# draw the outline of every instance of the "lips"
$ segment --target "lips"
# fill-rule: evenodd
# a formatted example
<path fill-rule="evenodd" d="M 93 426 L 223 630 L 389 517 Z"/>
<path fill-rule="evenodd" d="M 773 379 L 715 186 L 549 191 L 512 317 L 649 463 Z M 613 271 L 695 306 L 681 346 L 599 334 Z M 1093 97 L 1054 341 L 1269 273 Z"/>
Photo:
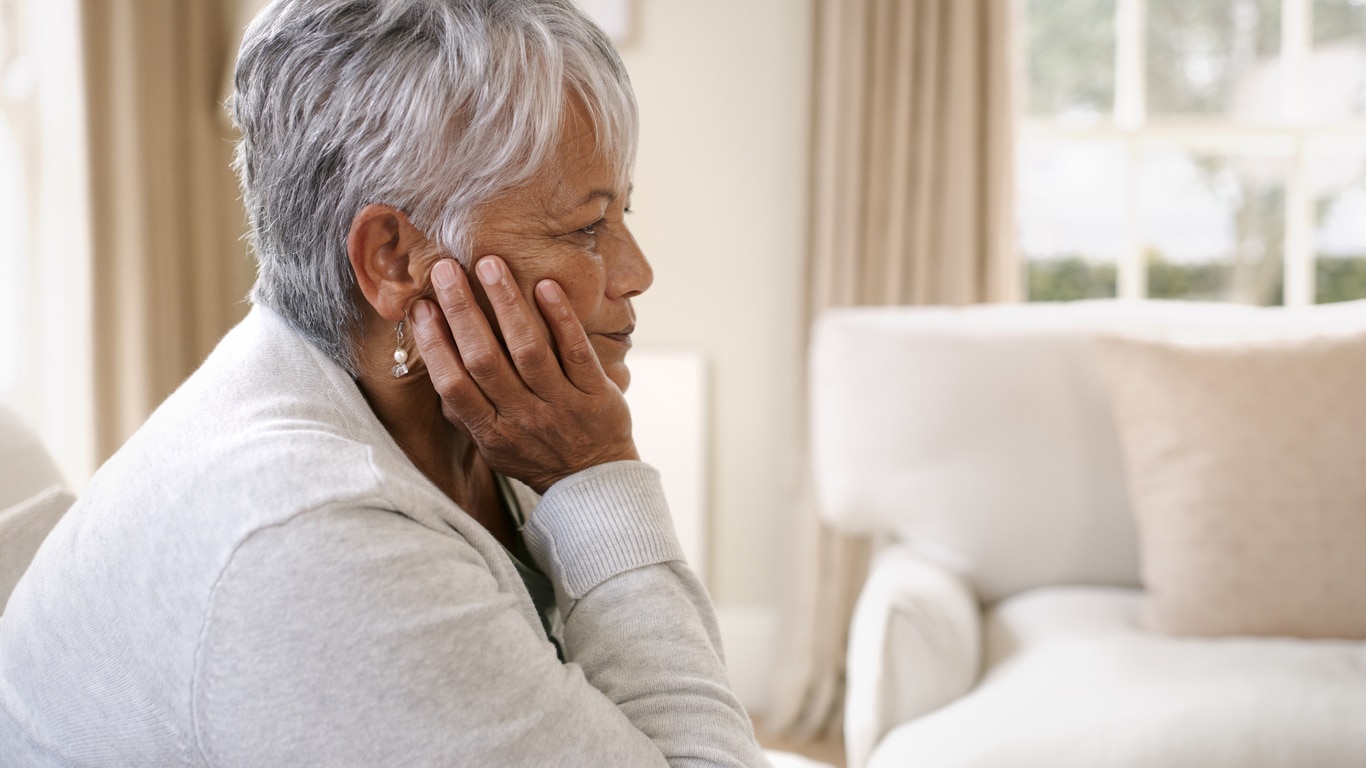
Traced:
<path fill-rule="evenodd" d="M 632 334 L 634 330 L 633 324 L 615 332 L 597 334 L 605 338 L 611 340 L 626 347 L 632 346 Z"/>

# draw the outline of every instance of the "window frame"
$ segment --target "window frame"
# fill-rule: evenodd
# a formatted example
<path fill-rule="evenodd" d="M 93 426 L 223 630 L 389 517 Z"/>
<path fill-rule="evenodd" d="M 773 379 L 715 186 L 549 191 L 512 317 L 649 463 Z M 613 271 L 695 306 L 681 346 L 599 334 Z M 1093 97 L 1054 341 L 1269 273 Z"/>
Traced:
<path fill-rule="evenodd" d="M 1029 115 L 1021 108 L 1017 124 L 1017 145 L 1105 141 L 1125 148 L 1129 171 L 1123 197 L 1126 220 L 1116 268 L 1116 297 L 1123 299 L 1146 299 L 1149 287 L 1141 220 L 1144 211 L 1140 165 L 1145 148 L 1161 145 L 1197 150 L 1230 140 L 1275 139 L 1290 145 L 1286 178 L 1282 300 L 1285 306 L 1304 306 L 1316 303 L 1316 256 L 1314 248 L 1314 200 L 1310 190 L 1308 147 L 1314 139 L 1349 136 L 1366 137 L 1366 117 L 1328 122 L 1305 120 L 1302 90 L 1292 85 L 1301 81 L 1312 49 L 1312 0 L 1281 0 L 1280 64 L 1287 87 L 1281 88 L 1279 120 L 1257 120 L 1227 117 L 1148 116 L 1147 111 L 1146 54 L 1147 0 L 1115 0 L 1115 94 L 1112 114 L 1090 124 L 1074 124 L 1051 117 Z M 1016 48 L 1018 81 L 1017 94 L 1026 95 L 1029 87 L 1026 33 L 1029 0 L 1017 0 Z M 1021 271 L 1028 272 L 1029 258 L 1023 253 Z"/>

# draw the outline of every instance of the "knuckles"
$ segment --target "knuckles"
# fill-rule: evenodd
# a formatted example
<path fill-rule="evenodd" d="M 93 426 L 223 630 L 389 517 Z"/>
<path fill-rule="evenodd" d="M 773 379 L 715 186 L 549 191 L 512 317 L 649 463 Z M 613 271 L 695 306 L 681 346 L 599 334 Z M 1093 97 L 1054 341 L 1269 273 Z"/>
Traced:
<path fill-rule="evenodd" d="M 538 339 L 530 340 L 509 345 L 509 351 L 514 363 L 519 370 L 538 369 L 548 364 L 552 356 L 550 348 Z"/>
<path fill-rule="evenodd" d="M 561 350 L 561 356 L 567 364 L 577 367 L 591 366 L 595 359 L 595 353 L 585 339 L 563 346 Z"/>
<path fill-rule="evenodd" d="M 472 377 L 482 380 L 491 379 L 499 373 L 501 368 L 501 356 L 499 352 L 486 346 L 479 345 L 462 351 L 461 357 L 465 367 Z"/>

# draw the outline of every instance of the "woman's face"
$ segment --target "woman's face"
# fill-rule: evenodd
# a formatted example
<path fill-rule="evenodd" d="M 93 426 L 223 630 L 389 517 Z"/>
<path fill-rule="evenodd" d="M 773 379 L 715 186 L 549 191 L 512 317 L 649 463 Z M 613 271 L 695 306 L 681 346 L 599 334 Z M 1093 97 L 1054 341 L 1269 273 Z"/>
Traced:
<path fill-rule="evenodd" d="M 533 288 L 542 279 L 552 279 L 560 285 L 583 326 L 608 376 L 624 391 L 631 379 L 625 361 L 636 319 L 630 299 L 646 290 L 654 280 L 652 270 L 628 229 L 624 217 L 629 208 L 630 184 L 620 182 L 619 169 L 595 148 L 595 130 L 576 100 L 568 111 L 563 135 L 555 154 L 529 183 L 499 196 L 479 208 L 474 219 L 473 256 L 499 255 L 507 264 L 529 305 L 534 307 Z"/>

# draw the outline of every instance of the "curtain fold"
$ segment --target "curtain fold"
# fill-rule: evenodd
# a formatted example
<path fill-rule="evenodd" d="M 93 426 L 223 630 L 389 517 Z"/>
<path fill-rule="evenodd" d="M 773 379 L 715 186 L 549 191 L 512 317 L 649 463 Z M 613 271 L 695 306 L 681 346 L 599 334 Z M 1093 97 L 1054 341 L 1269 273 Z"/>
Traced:
<path fill-rule="evenodd" d="M 817 0 L 810 228 L 803 324 L 804 329 L 825 309 L 837 306 L 897 304 L 962 304 L 1016 299 L 1018 288 L 1013 208 L 1013 73 L 1011 69 L 1011 0 Z M 807 466 L 805 392 L 795 421 L 802 426 L 796 477 L 808 478 L 798 490 L 797 572 L 806 575 L 792 602 L 784 607 L 784 636 L 791 640 L 786 663 L 780 664 L 769 725 L 800 738 L 817 737 L 840 726 L 846 644 L 850 615 L 867 570 L 872 542 L 830 529 L 820 521 L 809 479 L 821 468 Z M 806 381 L 805 359 L 798 380 Z"/>
<path fill-rule="evenodd" d="M 82 0 L 91 187 L 93 348 L 95 389 L 95 445 L 98 461 L 110 455 L 205 357 L 225 331 L 243 316 L 253 271 L 243 239 L 246 221 L 231 163 L 234 135 L 220 102 L 222 84 L 240 35 L 237 4 L 231 0 Z"/>

